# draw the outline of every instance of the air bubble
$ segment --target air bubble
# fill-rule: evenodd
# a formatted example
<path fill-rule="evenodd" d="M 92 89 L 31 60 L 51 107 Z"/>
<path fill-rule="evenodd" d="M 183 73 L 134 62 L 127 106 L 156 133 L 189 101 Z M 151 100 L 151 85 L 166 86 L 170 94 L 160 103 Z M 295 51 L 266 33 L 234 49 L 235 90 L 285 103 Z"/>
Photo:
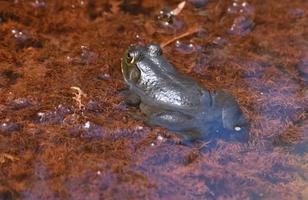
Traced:
<path fill-rule="evenodd" d="M 238 35 L 243 36 L 247 34 L 252 31 L 252 29 L 254 25 L 253 21 L 248 17 L 240 16 L 235 19 L 229 31 L 229 34 L 234 35 Z"/>
<path fill-rule="evenodd" d="M 175 43 L 175 49 L 180 52 L 185 54 L 189 54 L 199 51 L 203 50 L 202 49 L 200 46 L 196 45 L 195 45 L 191 43 L 186 44 L 178 40 Z"/>
<path fill-rule="evenodd" d="M 240 14 L 249 15 L 249 16 L 254 14 L 255 10 L 253 6 L 249 4 L 245 1 L 241 3 L 239 2 L 233 2 L 231 6 L 227 8 L 228 13 L 233 14 Z"/>

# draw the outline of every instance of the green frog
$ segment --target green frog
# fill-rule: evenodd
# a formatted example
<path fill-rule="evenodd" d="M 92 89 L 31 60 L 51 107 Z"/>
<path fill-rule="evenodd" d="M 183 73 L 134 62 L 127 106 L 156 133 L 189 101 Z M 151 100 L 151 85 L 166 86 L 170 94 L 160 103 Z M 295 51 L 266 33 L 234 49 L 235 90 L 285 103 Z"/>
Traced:
<path fill-rule="evenodd" d="M 133 105 L 138 105 L 145 117 L 144 122 L 150 125 L 164 127 L 179 134 L 183 137 L 183 141 L 188 141 L 201 140 L 214 138 L 220 138 L 236 140 L 248 140 L 248 135 L 246 129 L 246 121 L 242 112 L 238 104 L 232 95 L 223 91 L 210 92 L 203 87 L 191 78 L 177 71 L 174 66 L 164 58 L 161 47 L 157 45 L 151 44 L 146 46 L 136 45 L 129 46 L 121 60 L 121 70 L 125 81 L 129 88 L 129 93 L 126 97 L 126 103 Z"/>

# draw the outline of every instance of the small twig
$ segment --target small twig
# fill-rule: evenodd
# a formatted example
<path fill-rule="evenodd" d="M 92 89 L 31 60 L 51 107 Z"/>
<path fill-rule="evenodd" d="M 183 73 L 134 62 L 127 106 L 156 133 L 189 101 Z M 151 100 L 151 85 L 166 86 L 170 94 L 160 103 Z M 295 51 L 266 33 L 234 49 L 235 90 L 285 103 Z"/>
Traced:
<path fill-rule="evenodd" d="M 163 42 L 160 44 L 161 48 L 163 48 L 170 44 L 171 43 L 182 38 L 186 37 L 195 33 L 199 31 L 200 29 L 199 27 L 195 27 L 188 30 L 188 31 L 180 35 L 174 37 L 170 39 L 165 42 Z"/>
<path fill-rule="evenodd" d="M 80 88 L 76 86 L 72 86 L 71 89 L 78 91 L 76 93 L 72 93 L 76 96 L 72 97 L 77 103 L 79 110 L 81 110 L 84 106 L 84 104 L 82 102 L 82 97 L 87 97 L 87 96 Z"/>
<path fill-rule="evenodd" d="M 211 140 L 209 141 L 203 142 L 202 141 L 201 146 L 198 147 L 199 152 L 202 148 L 204 148 L 205 147 L 212 142 Z"/>
<path fill-rule="evenodd" d="M 18 158 L 14 156 L 7 153 L 3 153 L 1 154 L 0 155 L 0 164 L 1 164 L 5 163 L 6 160 L 9 160 L 13 162 L 13 161 L 20 160 Z"/>

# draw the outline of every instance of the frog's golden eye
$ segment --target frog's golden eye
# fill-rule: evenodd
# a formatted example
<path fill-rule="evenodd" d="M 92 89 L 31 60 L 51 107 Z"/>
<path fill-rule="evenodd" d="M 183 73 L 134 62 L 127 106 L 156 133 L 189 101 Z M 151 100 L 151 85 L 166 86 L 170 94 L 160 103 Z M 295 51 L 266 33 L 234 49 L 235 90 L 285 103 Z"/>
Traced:
<path fill-rule="evenodd" d="M 148 46 L 147 49 L 148 53 L 152 55 L 153 56 L 157 56 L 162 55 L 162 51 L 159 45 L 152 44 Z"/>
<path fill-rule="evenodd" d="M 135 60 L 135 57 L 130 55 L 130 53 L 127 53 L 127 57 L 126 55 L 128 64 L 134 64 Z"/>

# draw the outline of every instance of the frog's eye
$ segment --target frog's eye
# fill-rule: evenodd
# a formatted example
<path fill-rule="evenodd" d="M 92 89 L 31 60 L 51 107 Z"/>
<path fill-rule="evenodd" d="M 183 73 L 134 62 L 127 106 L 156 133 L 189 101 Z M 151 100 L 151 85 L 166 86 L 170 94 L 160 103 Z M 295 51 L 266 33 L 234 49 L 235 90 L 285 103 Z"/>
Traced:
<path fill-rule="evenodd" d="M 127 53 L 127 57 L 126 55 L 128 64 L 134 64 L 135 60 L 134 56 L 131 56 L 130 53 Z"/>
<path fill-rule="evenodd" d="M 129 76 L 130 80 L 134 82 L 135 83 L 137 83 L 140 78 L 141 73 L 138 68 L 135 68 L 135 67 L 131 69 Z"/>
<path fill-rule="evenodd" d="M 148 46 L 147 49 L 148 53 L 153 56 L 158 56 L 162 54 L 162 51 L 159 45 L 156 45 L 152 44 Z"/>
<path fill-rule="evenodd" d="M 137 61 L 141 59 L 141 55 L 139 51 L 131 51 L 129 52 L 128 52 L 126 56 L 127 60 L 127 64 L 131 65 L 136 63 Z"/>

